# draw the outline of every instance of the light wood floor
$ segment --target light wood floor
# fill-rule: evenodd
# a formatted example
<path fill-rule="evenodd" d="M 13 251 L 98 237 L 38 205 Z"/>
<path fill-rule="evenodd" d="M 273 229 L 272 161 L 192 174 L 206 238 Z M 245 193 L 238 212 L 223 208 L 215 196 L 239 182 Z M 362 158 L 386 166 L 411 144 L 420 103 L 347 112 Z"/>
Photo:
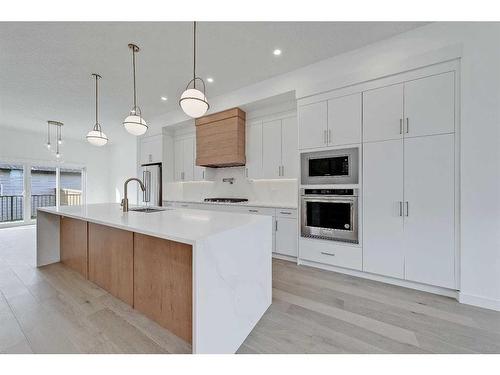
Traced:
<path fill-rule="evenodd" d="M 273 304 L 240 348 L 238 353 L 500 353 L 500 313 L 460 304 L 452 299 L 307 267 L 299 267 L 292 263 L 273 260 Z M 0 229 L 0 353 L 190 353 L 189 345 L 69 269 L 57 264 L 38 269 L 34 267 L 35 227 Z"/>

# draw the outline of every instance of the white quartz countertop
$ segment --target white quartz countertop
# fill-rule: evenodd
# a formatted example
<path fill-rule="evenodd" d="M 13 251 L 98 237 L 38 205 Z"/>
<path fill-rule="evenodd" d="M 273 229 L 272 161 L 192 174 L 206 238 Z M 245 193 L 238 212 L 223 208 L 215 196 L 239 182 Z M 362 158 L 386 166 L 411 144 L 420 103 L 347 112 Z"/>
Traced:
<path fill-rule="evenodd" d="M 293 209 L 297 209 L 297 204 L 289 203 L 262 202 L 260 201 L 234 202 L 211 202 L 191 200 L 164 200 L 164 202 L 184 203 L 203 204 L 213 205 L 232 206 L 242 206 L 255 207 L 274 208 Z"/>
<path fill-rule="evenodd" d="M 192 244 L 207 237 L 263 220 L 269 220 L 271 229 L 271 222 L 269 217 L 265 216 L 240 213 L 233 213 L 217 211 L 175 208 L 167 208 L 163 211 L 148 213 L 132 211 L 122 212 L 119 203 L 106 203 L 102 204 L 92 204 L 77 206 L 43 207 L 37 210 L 78 219 L 161 238 L 183 243 Z"/>

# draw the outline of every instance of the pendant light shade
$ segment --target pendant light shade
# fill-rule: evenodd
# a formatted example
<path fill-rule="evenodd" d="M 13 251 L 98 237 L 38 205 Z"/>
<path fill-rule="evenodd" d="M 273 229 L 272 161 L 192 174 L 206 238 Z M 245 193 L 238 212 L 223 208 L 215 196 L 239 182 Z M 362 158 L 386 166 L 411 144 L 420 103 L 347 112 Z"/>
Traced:
<path fill-rule="evenodd" d="M 105 145 L 108 141 L 107 137 L 102 131 L 101 126 L 98 121 L 98 79 L 102 78 L 99 74 L 93 73 L 92 75 L 95 79 L 95 111 L 96 109 L 95 118 L 95 124 L 92 130 L 88 132 L 86 138 L 89 143 L 95 146 L 101 146 Z"/>
<path fill-rule="evenodd" d="M 140 50 L 138 46 L 132 43 L 127 46 L 132 50 L 133 70 L 133 107 L 129 115 L 124 119 L 123 125 L 128 133 L 136 136 L 142 135 L 147 132 L 148 127 L 146 121 L 142 118 L 141 109 L 137 106 L 136 83 L 136 79 L 135 54 Z"/>
<path fill-rule="evenodd" d="M 209 104 L 206 97 L 205 83 L 201 78 L 196 76 L 196 22 L 194 22 L 193 43 L 193 79 L 188 84 L 179 101 L 179 103 L 184 113 L 193 118 L 198 118 L 204 115 L 209 110 Z M 197 81 L 201 83 L 202 91 L 197 88 L 196 85 Z"/>

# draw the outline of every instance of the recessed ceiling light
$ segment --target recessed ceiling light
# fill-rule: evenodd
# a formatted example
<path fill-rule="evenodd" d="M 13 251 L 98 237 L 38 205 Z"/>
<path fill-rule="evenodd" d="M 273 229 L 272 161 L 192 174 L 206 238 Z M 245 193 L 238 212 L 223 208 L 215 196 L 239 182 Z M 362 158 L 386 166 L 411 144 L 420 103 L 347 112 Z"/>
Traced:
<path fill-rule="evenodd" d="M 162 101 L 166 101 L 169 99 L 167 97 L 163 96 L 161 98 Z"/>
<path fill-rule="evenodd" d="M 279 49 L 275 49 L 273 52 L 274 55 L 277 56 L 281 55 L 282 51 Z"/>
<path fill-rule="evenodd" d="M 214 79 L 210 77 L 208 77 L 207 80 L 207 82 L 212 83 L 214 82 Z"/>

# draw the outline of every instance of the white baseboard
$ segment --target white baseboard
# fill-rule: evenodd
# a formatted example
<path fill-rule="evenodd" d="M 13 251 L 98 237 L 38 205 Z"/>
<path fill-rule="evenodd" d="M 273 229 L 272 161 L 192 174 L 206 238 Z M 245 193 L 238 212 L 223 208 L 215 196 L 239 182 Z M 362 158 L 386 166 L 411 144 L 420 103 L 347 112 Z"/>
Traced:
<path fill-rule="evenodd" d="M 304 265 L 317 268 L 349 275 L 390 284 L 422 291 L 454 298 L 458 300 L 459 291 L 455 290 L 409 281 L 364 272 L 355 270 L 313 262 L 301 259 L 299 259 L 297 263 L 299 265 Z"/>
<path fill-rule="evenodd" d="M 493 310 L 500 311 L 500 300 L 496 300 L 485 297 L 466 294 L 460 291 L 458 299 L 460 303 L 471 305 L 479 307 Z"/>
<path fill-rule="evenodd" d="M 297 258 L 295 257 L 284 255 L 276 253 L 273 252 L 272 255 L 273 258 L 279 259 L 292 262 L 297 263 Z"/>

